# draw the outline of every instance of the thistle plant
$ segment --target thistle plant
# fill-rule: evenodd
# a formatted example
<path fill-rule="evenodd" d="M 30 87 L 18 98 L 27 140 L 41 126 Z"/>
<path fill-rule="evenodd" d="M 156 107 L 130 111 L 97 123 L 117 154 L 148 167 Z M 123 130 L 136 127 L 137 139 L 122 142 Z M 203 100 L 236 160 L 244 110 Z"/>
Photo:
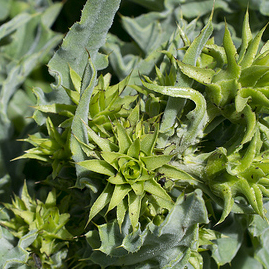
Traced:
<path fill-rule="evenodd" d="M 226 23 L 222 46 L 215 45 L 212 37 L 204 45 L 195 65 L 191 64 L 186 61 L 175 60 L 169 51 L 165 53 L 184 76 L 197 82 L 195 91 L 192 87 L 176 86 L 174 87 L 155 85 L 151 82 L 144 82 L 144 86 L 153 91 L 176 97 L 185 97 L 190 98 L 196 103 L 196 107 L 189 115 L 198 111 L 200 119 L 192 117 L 193 121 L 192 125 L 193 141 L 182 149 L 183 144 L 177 146 L 181 148 L 178 157 L 180 162 L 187 167 L 189 162 L 196 162 L 200 166 L 204 163 L 198 173 L 194 172 L 203 181 L 209 186 L 212 193 L 224 201 L 224 207 L 220 222 L 224 220 L 233 208 L 235 197 L 243 196 L 252 207 L 254 211 L 264 217 L 263 202 L 263 196 L 268 196 L 268 172 L 266 168 L 268 144 L 262 141 L 262 137 L 267 135 L 268 125 L 263 113 L 268 113 L 268 87 L 267 83 L 268 61 L 268 42 L 259 50 L 260 41 L 266 26 L 253 38 L 250 30 L 248 12 L 246 12 L 242 34 L 242 43 L 237 52 Z M 177 132 L 178 137 L 182 132 L 183 121 Z M 191 45 L 186 51 L 186 56 L 192 49 Z M 187 136 L 183 135 L 181 144 Z M 191 152 L 194 147 L 196 152 Z M 210 133 L 214 129 L 214 135 Z M 191 132 L 187 138 L 191 138 Z M 190 86 L 193 82 L 188 81 Z"/>
<path fill-rule="evenodd" d="M 268 79 L 269 43 L 261 41 L 267 35 L 266 26 L 257 32 L 267 18 L 261 14 L 269 14 L 265 1 L 249 4 L 250 16 L 259 16 L 259 22 L 250 29 L 249 16 L 246 12 L 242 28 L 242 39 L 237 36 L 241 27 L 233 8 L 242 9 L 243 1 L 216 0 L 213 11 L 211 1 L 141 0 L 86 0 L 81 19 L 68 30 L 60 46 L 47 65 L 49 73 L 55 78 L 54 83 L 44 82 L 43 71 L 35 66 L 62 37 L 49 31 L 63 3 L 53 4 L 46 0 L 40 0 L 38 4 L 26 4 L 21 1 L 0 1 L 0 18 L 4 24 L 0 25 L 2 85 L 0 91 L 4 105 L 2 111 L 4 128 L 0 129 L 1 144 L 0 165 L 4 170 L 0 177 L 0 197 L 6 197 L 0 212 L 0 268 L 139 268 L 143 269 L 186 268 L 219 268 L 228 263 L 237 268 L 269 268 L 268 238 L 269 158 L 269 110 Z M 13 123 L 19 139 L 32 145 L 19 159 L 35 159 L 49 167 L 45 175 L 39 170 L 35 180 L 46 179 L 34 187 L 38 196 L 30 196 L 25 183 L 20 194 L 16 194 L 9 204 L 8 186 L 20 188 L 23 181 L 16 179 L 8 161 L 22 153 L 9 146 L 7 134 L 11 134 Z M 133 18 L 123 15 L 121 21 L 124 31 L 117 24 L 109 31 L 118 9 L 120 14 L 126 14 L 126 5 L 143 5 L 143 15 L 134 14 Z M 29 103 L 34 110 L 33 118 L 40 128 L 34 135 L 31 126 L 20 126 L 22 111 L 26 111 Z M 27 169 L 38 162 L 10 162 L 22 175 L 25 171 L 26 180 L 34 180 L 34 170 L 29 177 Z M 35 86 L 36 106 L 28 88 L 35 81 Z M 19 10 L 24 11 L 28 5 L 30 14 L 15 14 Z M 38 195 L 44 192 L 43 185 L 48 191 L 46 200 Z M 228 22 L 219 23 L 226 12 Z M 38 6 L 38 14 L 33 13 Z M 9 64 L 11 58 L 17 60 Z M 199 12 L 200 18 L 194 18 Z M 209 18 L 205 25 L 204 18 Z"/>
<path fill-rule="evenodd" d="M 266 127 L 266 122 L 262 117 L 264 113 L 268 113 L 267 76 L 268 69 L 267 62 L 268 55 L 267 43 L 259 50 L 261 38 L 266 26 L 253 37 L 252 36 L 249 24 L 248 12 L 246 12 L 242 30 L 242 42 L 240 47 L 237 51 L 232 41 L 227 25 L 226 24 L 222 48 L 212 43 L 211 39 L 202 51 L 212 59 L 204 68 L 191 66 L 178 61 L 178 66 L 183 73 L 205 86 L 205 95 L 208 101 L 208 106 L 212 105 L 216 107 L 214 114 L 210 115 L 209 129 L 214 123 L 216 128 L 222 128 L 227 121 L 231 123 L 230 130 L 227 128 L 223 135 L 225 137 L 224 142 L 210 136 L 210 140 L 214 139 L 217 150 L 213 152 L 208 159 L 205 171 L 205 178 L 212 191 L 224 200 L 224 210 L 220 221 L 223 221 L 231 210 L 234 202 L 234 198 L 238 195 L 242 195 L 257 213 L 264 217 L 263 203 L 262 200 L 264 195 L 268 197 L 268 181 L 267 177 L 268 173 L 265 163 L 267 162 L 267 145 L 263 143 L 261 138 L 264 133 L 264 124 Z M 217 119 L 220 120 L 218 127 L 216 123 Z M 219 159 L 218 163 L 216 160 L 217 156 Z M 216 161 L 212 165 L 212 160 Z M 230 137 L 227 136 L 229 131 Z"/>

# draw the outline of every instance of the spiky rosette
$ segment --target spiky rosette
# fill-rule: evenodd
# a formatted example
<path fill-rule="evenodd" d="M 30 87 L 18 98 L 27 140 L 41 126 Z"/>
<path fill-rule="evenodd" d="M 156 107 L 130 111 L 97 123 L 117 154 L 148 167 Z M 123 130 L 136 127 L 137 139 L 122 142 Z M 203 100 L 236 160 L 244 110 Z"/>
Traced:
<path fill-rule="evenodd" d="M 120 226 L 124 219 L 126 213 L 128 210 L 133 229 L 137 228 L 141 207 L 143 207 L 143 203 L 148 203 L 148 200 L 153 201 L 161 209 L 166 209 L 170 210 L 173 205 L 173 200 L 166 191 L 157 181 L 156 174 L 156 170 L 169 162 L 173 156 L 171 155 L 156 154 L 154 149 L 156 144 L 158 133 L 158 124 L 152 120 L 144 121 L 140 118 L 139 103 L 130 114 L 126 120 L 120 119 L 111 124 L 114 134 L 113 141 L 101 137 L 97 134 L 88 126 L 88 132 L 89 136 L 98 147 L 98 153 L 97 151 L 94 158 L 77 163 L 91 171 L 104 175 L 106 182 L 106 187 L 91 207 L 89 221 L 94 217 L 108 204 L 107 212 L 117 207 L 117 220 Z"/>
<path fill-rule="evenodd" d="M 55 189 L 50 192 L 47 197 L 45 204 L 39 200 L 36 200 L 30 197 L 25 182 L 22 192 L 21 198 L 16 196 L 11 204 L 5 204 L 5 207 L 13 212 L 14 216 L 10 221 L 0 221 L 1 225 L 7 227 L 16 238 L 21 238 L 27 234 L 32 232 L 37 234 L 35 239 L 29 247 L 30 250 L 34 259 L 36 259 L 42 268 L 52 268 L 55 262 L 53 255 L 58 252 L 62 259 L 64 259 L 67 253 L 67 248 L 68 242 L 74 237 L 66 230 L 65 225 L 69 219 L 69 214 L 65 213 L 61 214 L 56 204 L 56 193 Z"/>
<path fill-rule="evenodd" d="M 89 106 L 89 125 L 95 130 L 107 136 L 107 128 L 110 128 L 109 120 L 110 116 L 112 118 L 122 116 L 127 116 L 132 103 L 137 99 L 137 96 L 126 96 L 122 97 L 121 95 L 128 83 L 130 76 L 128 76 L 117 84 L 110 86 L 111 75 L 109 73 L 104 76 L 100 74 L 97 85 L 94 87 Z M 60 115 L 66 118 L 59 126 L 66 128 L 70 127 L 78 104 L 79 104 L 81 97 L 81 87 L 82 79 L 69 65 L 69 71 L 70 79 L 72 82 L 72 89 L 64 88 L 72 104 L 67 105 L 65 104 L 48 104 L 44 105 L 38 89 L 34 90 L 39 104 L 35 106 L 36 110 L 33 118 L 39 123 L 39 118 L 38 113 L 51 113 Z"/>
<path fill-rule="evenodd" d="M 48 136 L 41 137 L 40 135 L 31 135 L 26 139 L 22 140 L 32 144 L 35 147 L 27 150 L 25 154 L 13 160 L 24 158 L 36 159 L 45 163 L 49 163 L 52 167 L 53 170 L 52 175 L 53 179 L 58 175 L 63 167 L 72 166 L 71 152 L 69 144 L 70 134 L 70 129 L 66 129 L 61 132 L 54 125 L 49 117 L 48 117 L 46 121 L 46 125 L 48 133 Z"/>

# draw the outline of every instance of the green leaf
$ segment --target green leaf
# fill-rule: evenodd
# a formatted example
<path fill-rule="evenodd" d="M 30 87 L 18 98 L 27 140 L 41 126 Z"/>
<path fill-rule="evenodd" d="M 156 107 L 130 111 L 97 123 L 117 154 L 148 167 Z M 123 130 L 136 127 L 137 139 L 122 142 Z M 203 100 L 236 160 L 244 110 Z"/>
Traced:
<path fill-rule="evenodd" d="M 0 228 L 0 243 L 1 241 L 0 248 L 0 266 L 4 269 L 21 266 L 26 263 L 29 257 L 29 253 L 26 249 L 31 245 L 36 238 L 38 234 L 37 235 L 37 231 L 31 231 L 20 239 L 16 246 L 15 247 L 12 243 L 13 239 L 11 235 L 5 228 L 1 227 Z"/>
<path fill-rule="evenodd" d="M 151 156 L 153 152 L 153 150 L 156 144 L 158 135 L 158 128 L 156 128 L 153 134 L 147 134 L 142 138 L 140 143 L 141 145 L 141 151 L 143 151 L 146 155 L 147 156 Z"/>
<path fill-rule="evenodd" d="M 240 49 L 239 57 L 238 61 L 239 65 L 245 55 L 245 53 L 248 47 L 250 42 L 252 39 L 252 35 L 249 23 L 249 14 L 248 9 L 245 14 L 244 21 L 243 20 L 242 35 L 242 43 Z"/>
<path fill-rule="evenodd" d="M 105 161 L 96 159 L 90 159 L 92 160 L 87 160 L 79 162 L 77 164 L 87 169 L 88 170 L 98 173 L 110 176 L 114 176 L 115 175 L 115 171 L 113 167 Z"/>
<path fill-rule="evenodd" d="M 106 180 L 112 184 L 116 185 L 125 184 L 127 183 L 125 179 L 122 175 L 121 173 L 117 173 L 117 174 L 108 178 L 108 179 Z"/>
<path fill-rule="evenodd" d="M 8 22 L 1 25 L 0 30 L 0 39 L 1 39 L 9 35 L 22 26 L 31 20 L 35 15 L 31 15 L 26 13 L 22 14 L 21 14 L 15 17 L 11 20 Z"/>
<path fill-rule="evenodd" d="M 128 156 L 124 154 L 117 152 L 109 151 L 105 151 L 101 153 L 102 158 L 108 163 L 113 166 L 116 170 L 119 170 L 120 168 L 118 162 L 119 159 L 121 158 L 125 158 L 127 157 L 128 159 Z"/>
<path fill-rule="evenodd" d="M 212 256 L 218 265 L 219 266 L 221 266 L 227 263 L 230 263 L 236 255 L 239 249 L 242 244 L 244 236 L 244 233 L 247 227 L 246 226 L 246 221 L 245 216 L 236 215 L 232 215 L 234 216 L 230 219 L 230 222 L 225 225 L 221 232 L 224 236 L 215 240 L 215 244 L 211 245 L 209 245 L 209 248 L 212 252 Z"/>
<path fill-rule="evenodd" d="M 101 245 L 99 249 L 93 251 L 90 258 L 93 262 L 104 267 L 113 266 L 127 267 L 156 268 L 184 268 L 187 264 L 190 258 L 191 248 L 195 251 L 193 247 L 193 242 L 198 242 L 199 227 L 198 223 L 208 223 L 207 212 L 202 196 L 202 192 L 198 190 L 185 196 L 181 195 L 177 200 L 174 206 L 161 225 L 157 226 L 152 223 L 148 224 L 141 232 L 140 227 L 132 233 L 129 232 L 132 225 L 128 216 L 126 217 L 120 229 L 116 220 L 98 227 L 100 237 Z M 90 240 L 89 236 L 86 240 Z"/>
<path fill-rule="evenodd" d="M 58 16 L 62 9 L 64 3 L 60 2 L 62 3 L 56 3 L 52 4 L 47 8 L 46 9 L 42 15 L 42 23 L 48 27 L 49 28 L 51 28 Z"/>
<path fill-rule="evenodd" d="M 116 145 L 106 138 L 103 138 L 101 137 L 95 132 L 84 122 L 84 126 L 86 127 L 89 137 L 98 145 L 101 150 L 107 152 L 114 151 L 118 151 L 118 146 Z"/>
<path fill-rule="evenodd" d="M 186 52 L 183 59 L 183 62 L 187 64 L 196 65 L 197 60 L 201 53 L 203 48 L 207 42 L 211 35 L 213 31 L 212 19 L 213 15 L 213 9 L 210 16 L 210 17 L 207 23 L 200 33 L 194 40 L 189 47 Z M 188 85 L 184 85 L 182 86 L 186 86 Z"/>
<path fill-rule="evenodd" d="M 195 142 L 197 137 L 201 132 L 202 129 L 206 123 L 207 117 L 206 106 L 206 102 L 204 96 L 199 92 L 191 88 L 186 87 L 182 87 L 160 86 L 156 85 L 145 82 L 142 84 L 149 89 L 156 92 L 173 97 L 187 98 L 195 102 L 196 106 L 193 111 L 189 112 L 188 117 L 190 120 L 189 126 L 185 132 L 182 135 L 180 147 L 180 151 L 184 151 L 187 147 L 191 145 Z"/>
<path fill-rule="evenodd" d="M 120 203 L 131 190 L 131 189 L 130 185 L 116 185 L 113 192 L 109 205 L 107 211 L 108 212 L 114 208 L 115 207 L 119 205 Z"/>
<path fill-rule="evenodd" d="M 138 159 L 139 158 L 140 148 L 140 139 L 138 138 L 134 140 L 134 141 L 129 148 L 127 152 L 127 155 L 134 158 Z"/>
<path fill-rule="evenodd" d="M 210 84 L 214 75 L 215 75 L 215 71 L 211 69 L 200 68 L 180 61 L 177 61 L 177 63 L 180 69 L 183 73 L 189 77 L 194 79 L 203 85 Z"/>
<path fill-rule="evenodd" d="M 128 210 L 128 203 L 126 199 L 122 199 L 124 200 L 121 200 L 117 207 L 117 220 L 120 230 L 121 230 L 122 223 L 123 223 L 126 213 Z"/>
<path fill-rule="evenodd" d="M 11 0 L 1 0 L 0 3 L 0 8 L 1 6 L 0 11 L 1 9 L 0 14 L 0 20 L 2 21 L 6 19 L 10 12 L 11 6 Z"/>
<path fill-rule="evenodd" d="M 183 63 L 188 64 L 195 66 L 198 58 L 211 35 L 213 31 L 212 21 L 213 11 L 212 11 L 211 15 L 207 23 L 198 36 L 194 40 L 189 47 L 186 52 L 183 59 Z M 168 133 L 168 137 L 170 128 L 172 128 L 175 123 L 177 116 L 181 110 L 184 104 L 184 100 L 178 98 L 174 98 L 170 94 L 166 108 L 164 112 L 163 119 L 164 119 L 161 124 L 160 131 L 162 133 Z M 192 81 L 184 75 L 179 73 L 177 80 L 178 80 L 176 86 L 179 86 L 183 88 L 188 88 L 192 86 Z M 183 99 L 185 97 L 179 96 Z"/>
<path fill-rule="evenodd" d="M 142 196 L 138 195 L 137 195 L 133 192 L 129 192 L 128 195 L 128 200 L 129 212 L 129 216 L 134 232 L 138 227 L 138 220 L 140 215 L 140 211 L 141 205 Z"/>
<path fill-rule="evenodd" d="M 246 151 L 244 155 L 240 160 L 239 164 L 237 164 L 235 168 L 230 171 L 232 173 L 235 175 L 236 175 L 246 170 L 250 167 L 253 162 L 254 158 L 260 150 L 259 144 L 261 143 L 259 136 L 260 136 L 260 132 L 257 130 L 254 135 L 254 136 L 250 142 L 249 146 L 248 146 Z"/>
<path fill-rule="evenodd" d="M 75 89 L 78 93 L 80 93 L 82 78 L 76 73 L 77 72 L 70 67 L 72 66 L 68 67 L 70 68 L 70 76 Z"/>
<path fill-rule="evenodd" d="M 145 180 L 144 186 L 144 190 L 159 197 L 163 199 L 171 202 L 171 204 L 172 206 L 173 202 L 171 198 L 167 192 L 162 188 L 160 184 L 158 184 L 154 179 L 150 179 L 146 181 Z"/>
<path fill-rule="evenodd" d="M 57 88 L 62 85 L 68 89 L 72 89 L 69 72 L 69 65 L 82 79 L 82 90 L 86 89 L 89 84 L 84 77 L 85 68 L 88 64 L 88 51 L 91 58 L 96 69 L 99 70 L 100 63 L 100 59 L 97 54 L 99 49 L 105 42 L 106 35 L 112 23 L 115 13 L 119 6 L 120 0 L 95 0 L 93 1 L 87 1 L 82 12 L 81 20 L 73 25 L 65 38 L 61 47 L 50 61 L 48 65 L 51 73 L 54 74 L 58 82 Z M 91 78 L 90 76 L 87 78 L 88 82 Z"/>
<path fill-rule="evenodd" d="M 243 58 L 240 64 L 242 68 L 243 69 L 244 69 L 250 66 L 253 62 L 256 56 L 260 43 L 262 36 L 267 26 L 266 24 L 260 31 L 259 31 L 253 40 L 252 39 Z"/>
<path fill-rule="evenodd" d="M 139 196 L 143 196 L 144 194 L 144 182 L 142 181 L 138 181 L 136 182 L 131 185 L 131 187 L 135 193 L 135 194 Z"/>
<path fill-rule="evenodd" d="M 141 157 L 140 159 L 144 162 L 147 169 L 147 170 L 152 171 L 168 163 L 172 159 L 173 155 L 157 155 L 155 156 L 151 156 Z"/>
<path fill-rule="evenodd" d="M 105 188 L 101 194 L 98 197 L 95 201 L 93 205 L 91 207 L 89 217 L 86 226 L 87 226 L 92 219 L 110 202 L 112 196 L 113 190 L 113 186 L 109 183 L 108 182 Z"/>
<path fill-rule="evenodd" d="M 104 67 L 103 57 L 98 56 L 98 51 L 105 42 L 106 35 L 112 23 L 115 13 L 119 6 L 120 0 L 95 0 L 87 2 L 82 12 L 81 20 L 73 25 L 63 41 L 62 45 L 54 55 L 48 64 L 50 72 L 57 79 L 55 87 L 58 93 L 63 96 L 62 102 L 67 99 L 64 95 L 65 91 L 62 86 L 68 89 L 72 89 L 72 81 L 70 78 L 70 66 L 78 76 L 82 78 L 81 89 L 81 97 L 72 124 L 72 132 L 74 136 L 71 137 L 71 150 L 73 154 L 73 158 L 76 163 L 85 160 L 85 155 L 77 139 L 84 143 L 88 143 L 86 128 L 82 123 L 81 119 L 87 123 L 91 95 L 96 82 L 96 72 Z M 79 183 L 82 176 L 83 168 L 76 166 Z M 96 190 L 94 182 L 91 182 L 91 187 Z"/>
<path fill-rule="evenodd" d="M 26 207 L 28 210 L 33 212 L 34 205 L 34 201 L 33 200 L 29 194 L 28 191 L 26 181 L 24 181 L 24 183 L 21 195 L 21 199 L 24 203 Z"/>
<path fill-rule="evenodd" d="M 217 83 L 219 81 L 233 79 L 238 79 L 240 75 L 241 68 L 237 63 L 236 56 L 237 58 L 237 51 L 232 40 L 232 39 L 227 23 L 225 26 L 225 30 L 223 40 L 223 47 L 224 47 L 227 59 L 227 69 L 223 69 L 215 76 L 214 77 L 212 81 L 213 83 Z"/>
<path fill-rule="evenodd" d="M 192 176 L 186 172 L 171 165 L 167 165 L 167 164 L 158 169 L 158 171 L 160 174 L 164 174 L 167 177 L 171 178 L 175 180 L 178 180 L 180 184 L 180 181 L 184 181 L 189 183 L 191 184 L 195 184 L 199 181 Z"/>
<path fill-rule="evenodd" d="M 128 134 L 124 128 L 120 123 L 116 123 L 116 126 L 117 138 L 119 146 L 119 152 L 122 153 L 127 153 L 127 151 L 131 145 L 132 143 L 130 138 Z"/>

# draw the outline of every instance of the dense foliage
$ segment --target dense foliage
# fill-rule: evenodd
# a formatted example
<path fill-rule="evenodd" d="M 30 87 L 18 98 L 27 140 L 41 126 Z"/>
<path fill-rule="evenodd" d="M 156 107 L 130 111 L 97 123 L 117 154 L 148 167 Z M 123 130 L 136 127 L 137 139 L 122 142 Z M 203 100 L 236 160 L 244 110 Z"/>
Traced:
<path fill-rule="evenodd" d="M 268 22 L 269 7 L 266 1 L 222 0 L 121 0 L 56 1 L 48 0 L 0 0 L 0 144 L 0 268 L 187 268 L 191 269 L 212 268 L 269 268 L 269 254 L 267 246 L 269 239 L 269 64 Z"/>

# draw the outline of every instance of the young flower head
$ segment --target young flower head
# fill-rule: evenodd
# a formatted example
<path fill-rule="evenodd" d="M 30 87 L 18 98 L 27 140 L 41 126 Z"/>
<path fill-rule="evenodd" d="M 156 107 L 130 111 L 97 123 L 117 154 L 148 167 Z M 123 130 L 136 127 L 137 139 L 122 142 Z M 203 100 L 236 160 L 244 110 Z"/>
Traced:
<path fill-rule="evenodd" d="M 65 213 L 61 214 L 56 204 L 56 191 L 52 190 L 48 195 L 45 203 L 30 197 L 25 183 L 22 191 L 21 198 L 15 195 L 15 198 L 11 204 L 5 204 L 5 207 L 14 213 L 14 217 L 9 221 L 1 221 L 1 224 L 10 229 L 11 233 L 17 238 L 21 238 L 29 232 L 37 232 L 37 237 L 29 247 L 34 260 L 35 259 L 41 264 L 42 268 L 52 268 L 55 262 L 52 256 L 57 252 L 62 252 L 62 259 L 66 255 L 68 242 L 74 237 L 66 230 L 65 225 L 69 219 L 69 214 Z"/>
<path fill-rule="evenodd" d="M 59 131 L 54 125 L 48 116 L 46 123 L 48 133 L 48 137 L 41 137 L 37 135 L 29 135 L 29 139 L 23 139 L 23 141 L 26 141 L 32 144 L 35 147 L 27 150 L 25 154 L 15 159 L 27 158 L 36 159 L 43 162 L 51 164 L 53 170 L 52 177 L 55 178 L 60 172 L 62 168 L 68 166 L 72 166 L 71 161 L 71 153 L 69 144 L 70 134 L 70 129 L 65 129 L 61 134 Z"/>
<path fill-rule="evenodd" d="M 96 173 L 103 174 L 106 181 L 106 187 L 91 207 L 89 221 L 94 217 L 108 204 L 107 212 L 117 207 L 117 220 L 120 226 L 124 219 L 126 213 L 128 210 L 133 229 L 137 228 L 142 203 L 146 202 L 148 196 L 153 196 L 157 204 L 162 208 L 171 209 L 173 202 L 169 195 L 156 180 L 156 169 L 171 161 L 172 155 L 156 155 L 154 149 L 158 134 L 158 124 L 153 122 L 141 120 L 139 114 L 139 103 L 130 114 L 126 120 L 120 119 L 113 123 L 113 130 L 115 143 L 108 139 L 99 137 L 89 126 L 88 131 L 89 136 L 97 145 L 100 151 L 95 155 L 101 157 L 79 162 L 78 164 Z"/>

